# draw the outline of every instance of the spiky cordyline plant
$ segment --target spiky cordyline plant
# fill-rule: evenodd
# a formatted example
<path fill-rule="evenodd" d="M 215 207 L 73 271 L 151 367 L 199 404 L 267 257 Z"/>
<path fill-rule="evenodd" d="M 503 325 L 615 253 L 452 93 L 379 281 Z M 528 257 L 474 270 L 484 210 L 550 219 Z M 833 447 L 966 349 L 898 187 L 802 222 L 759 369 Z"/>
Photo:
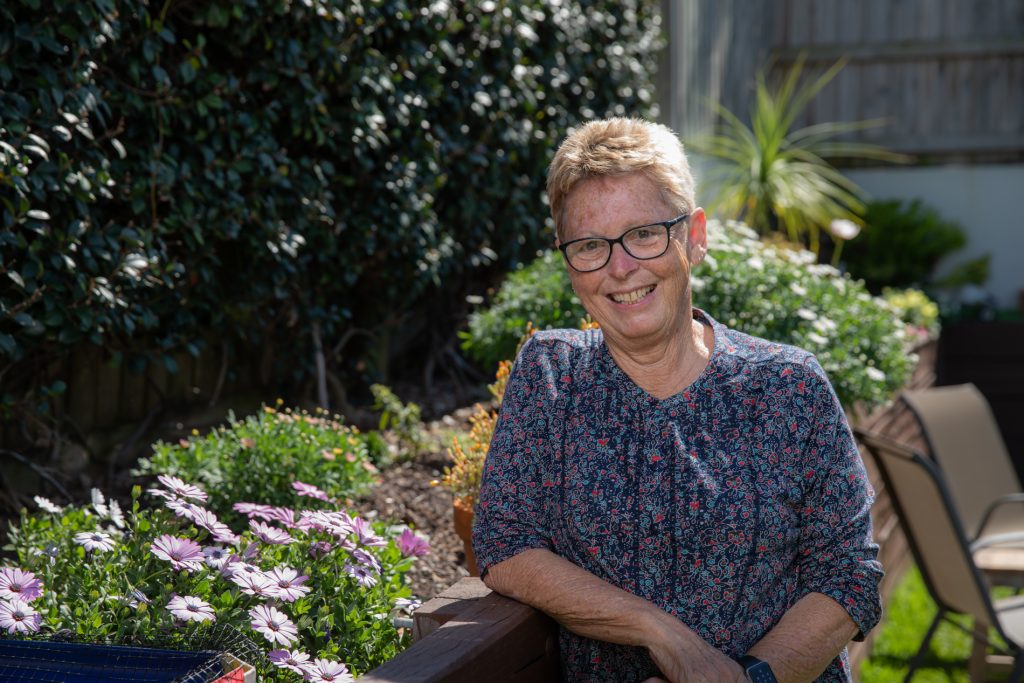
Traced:
<path fill-rule="evenodd" d="M 835 76 L 845 64 L 845 59 L 839 60 L 814 80 L 800 82 L 805 59 L 800 56 L 777 86 L 769 87 L 763 70 L 756 77 L 756 94 L 749 127 L 720 103 L 712 103 L 725 125 L 718 133 L 693 141 L 691 146 L 714 161 L 707 183 L 718 189 L 708 207 L 714 212 L 745 221 L 764 235 L 775 230 L 783 233 L 793 242 L 806 242 L 816 254 L 820 249 L 820 231 L 836 219 L 849 219 L 861 226 L 864 207 L 860 188 L 834 168 L 829 160 L 840 158 L 856 158 L 903 162 L 908 158 L 875 145 L 841 140 L 837 136 L 885 123 L 882 119 L 820 123 L 793 130 L 793 123 L 808 104 Z"/>

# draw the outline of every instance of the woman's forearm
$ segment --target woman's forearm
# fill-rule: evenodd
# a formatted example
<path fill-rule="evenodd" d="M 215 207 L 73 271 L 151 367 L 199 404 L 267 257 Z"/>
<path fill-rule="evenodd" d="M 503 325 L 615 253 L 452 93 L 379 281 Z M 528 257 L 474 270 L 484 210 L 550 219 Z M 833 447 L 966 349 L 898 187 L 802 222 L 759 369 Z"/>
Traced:
<path fill-rule="evenodd" d="M 769 663 L 779 683 L 805 683 L 816 679 L 857 633 L 857 627 L 845 609 L 828 596 L 820 593 L 810 593 L 800 600 L 784 614 L 781 620 L 750 649 L 749 654 Z"/>
<path fill-rule="evenodd" d="M 568 629 L 582 636 L 623 645 L 645 647 L 664 676 L 671 682 L 698 681 L 737 681 L 742 679 L 742 671 L 737 664 L 711 646 L 683 623 L 654 604 L 617 587 L 547 550 L 530 549 L 493 566 L 484 579 L 484 583 L 493 590 L 543 611 Z"/>
<path fill-rule="evenodd" d="M 626 645 L 649 646 L 653 635 L 673 618 L 653 604 L 617 587 L 547 550 L 536 549 L 523 552 L 492 567 L 483 581 L 492 590 L 541 610 L 570 630 L 585 637 Z"/>

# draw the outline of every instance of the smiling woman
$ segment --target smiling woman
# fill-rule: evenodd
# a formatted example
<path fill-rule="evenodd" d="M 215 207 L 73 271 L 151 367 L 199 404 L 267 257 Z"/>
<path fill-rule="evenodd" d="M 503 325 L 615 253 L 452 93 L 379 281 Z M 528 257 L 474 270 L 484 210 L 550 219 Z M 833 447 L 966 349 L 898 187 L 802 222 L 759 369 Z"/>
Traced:
<path fill-rule="evenodd" d="M 879 618 L 877 546 L 872 544 L 867 479 L 840 404 L 817 360 L 807 351 L 738 333 L 692 306 L 691 269 L 706 257 L 706 213 L 695 204 L 693 180 L 679 140 L 665 127 L 638 120 L 612 119 L 588 123 L 565 140 L 551 164 L 547 186 L 558 239 L 573 290 L 601 329 L 540 331 L 525 345 L 515 363 L 484 468 L 473 540 L 482 576 L 488 587 L 547 612 L 561 624 L 560 651 L 566 680 L 675 681 L 849 681 L 845 643 L 871 629 Z"/>

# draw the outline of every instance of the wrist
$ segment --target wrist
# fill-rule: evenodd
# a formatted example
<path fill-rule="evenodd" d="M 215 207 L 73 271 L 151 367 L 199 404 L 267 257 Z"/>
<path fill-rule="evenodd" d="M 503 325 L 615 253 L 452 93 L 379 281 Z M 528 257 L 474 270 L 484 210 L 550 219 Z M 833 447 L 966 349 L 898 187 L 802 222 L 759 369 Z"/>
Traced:
<path fill-rule="evenodd" d="M 753 656 L 748 654 L 739 657 L 736 661 L 744 670 L 746 680 L 752 683 L 778 683 L 774 673 L 768 663 Z"/>

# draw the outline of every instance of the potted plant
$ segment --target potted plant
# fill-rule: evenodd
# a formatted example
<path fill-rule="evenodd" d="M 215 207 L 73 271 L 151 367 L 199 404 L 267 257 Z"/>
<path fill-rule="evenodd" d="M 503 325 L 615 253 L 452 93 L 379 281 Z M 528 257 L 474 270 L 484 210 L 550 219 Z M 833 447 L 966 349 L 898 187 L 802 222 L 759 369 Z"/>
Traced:
<path fill-rule="evenodd" d="M 441 479 L 432 483 L 443 485 L 453 494 L 453 519 L 456 533 L 463 542 L 467 568 L 472 576 L 478 576 L 471 535 L 475 508 L 481 480 L 482 469 L 497 420 L 497 409 L 501 404 L 511 368 L 511 362 L 506 360 L 499 363 L 495 381 L 488 387 L 494 399 L 495 409 L 489 411 L 480 404 L 475 405 L 475 412 L 469 417 L 471 428 L 464 442 L 455 436 L 448 451 L 452 464 L 445 468 Z"/>

